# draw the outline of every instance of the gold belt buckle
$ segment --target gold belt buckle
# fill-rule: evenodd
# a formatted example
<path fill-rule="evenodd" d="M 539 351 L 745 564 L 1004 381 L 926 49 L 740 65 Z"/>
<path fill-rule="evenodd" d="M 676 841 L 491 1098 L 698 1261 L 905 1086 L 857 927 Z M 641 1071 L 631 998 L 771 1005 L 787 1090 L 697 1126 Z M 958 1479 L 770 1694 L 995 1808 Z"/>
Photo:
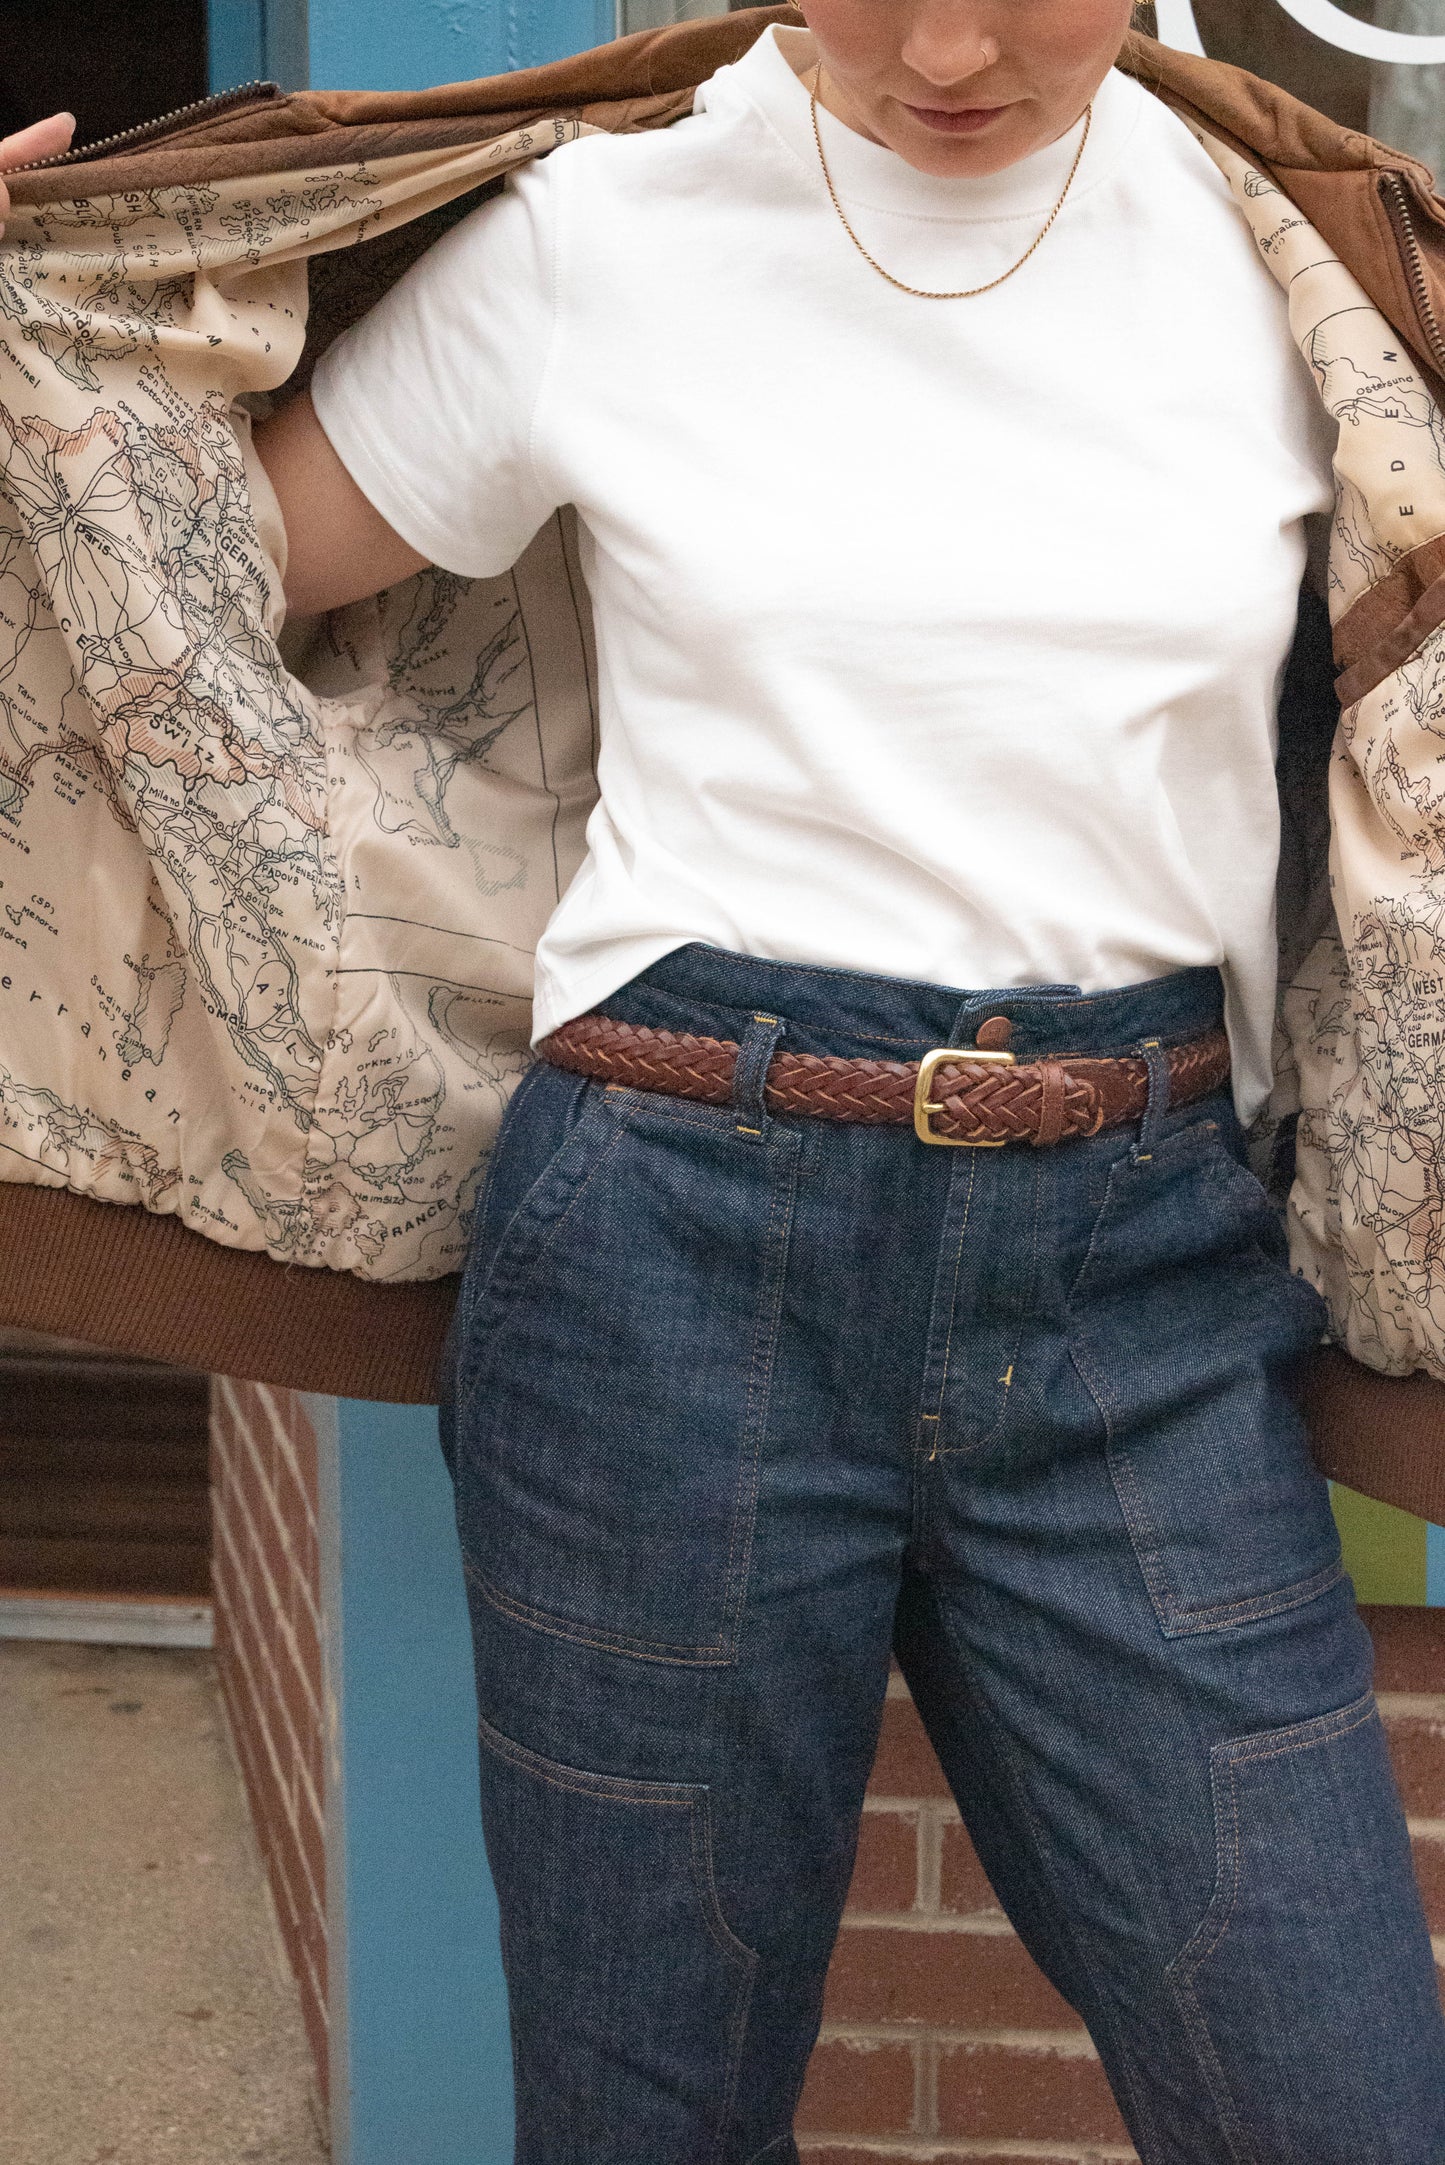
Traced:
<path fill-rule="evenodd" d="M 938 1068 L 943 1064 L 1014 1066 L 1016 1057 L 1008 1051 L 987 1051 L 976 1047 L 962 1048 L 940 1047 L 928 1051 L 920 1061 L 914 1097 L 914 1126 L 916 1135 L 922 1142 L 936 1146 L 987 1149 L 1004 1147 L 1004 1141 L 945 1136 L 934 1132 L 931 1127 L 931 1117 L 943 1109 L 940 1103 L 931 1099 L 928 1094 Z"/>

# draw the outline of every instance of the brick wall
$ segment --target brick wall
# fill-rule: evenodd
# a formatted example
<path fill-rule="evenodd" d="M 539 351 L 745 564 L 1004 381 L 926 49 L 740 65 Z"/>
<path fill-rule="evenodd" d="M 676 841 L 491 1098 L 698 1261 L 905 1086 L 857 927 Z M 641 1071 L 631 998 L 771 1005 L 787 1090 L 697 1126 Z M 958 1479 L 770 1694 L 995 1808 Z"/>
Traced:
<path fill-rule="evenodd" d="M 901 1679 L 893 1678 L 848 1907 L 830 1975 L 823 2031 L 811 2066 L 797 2128 L 805 2165 L 878 2165 L 889 2158 L 924 2165 L 1032 2159 L 1055 2165 L 1096 2165 L 1134 2157 L 1087 2034 L 1014 1937 L 977 1862 Z M 1381 1609 L 1367 1612 L 1377 1644 L 1379 1686 L 1441 1965 L 1445 1965 L 1445 1611 Z"/>
<path fill-rule="evenodd" d="M 327 1973 L 323 1694 L 320 1621 L 316 1437 L 298 1396 L 284 1391 L 216 1378 L 212 1410 L 213 1579 L 217 1658 L 227 1712 L 323 2092 L 327 2082 Z"/>

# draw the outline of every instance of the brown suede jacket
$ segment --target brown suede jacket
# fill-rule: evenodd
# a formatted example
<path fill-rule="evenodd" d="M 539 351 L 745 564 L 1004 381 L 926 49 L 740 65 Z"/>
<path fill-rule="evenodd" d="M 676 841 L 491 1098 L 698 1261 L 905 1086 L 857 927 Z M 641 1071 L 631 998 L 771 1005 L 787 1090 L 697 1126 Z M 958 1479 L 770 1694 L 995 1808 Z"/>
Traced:
<path fill-rule="evenodd" d="M 321 625 L 280 628 L 280 519 L 249 443 L 249 416 L 305 381 L 318 351 L 506 172 L 591 130 L 662 128 L 690 111 L 696 86 L 791 11 L 779 7 L 642 34 L 540 69 L 418 93 L 243 92 L 13 177 L 14 214 L 0 256 L 0 1141 L 0 1321 L 306 1389 L 403 1400 L 431 1397 L 479 1166 L 526 1051 L 529 951 L 579 856 L 595 785 L 592 640 L 569 520 L 555 520 L 503 582 L 431 574 Z M 1282 719 L 1281 1070 L 1259 1162 L 1284 1177 L 1294 1259 L 1327 1296 L 1336 1340 L 1308 1386 L 1317 1446 L 1326 1469 L 1366 1492 L 1445 1521 L 1445 786 L 1445 213 L 1423 168 L 1244 73 L 1131 37 L 1120 62 L 1196 131 L 1290 297 L 1292 325 L 1340 431 L 1337 516 L 1321 565 L 1334 667 L 1305 614 Z M 515 878 L 462 892 L 457 830 L 515 861 Z M 492 672 L 529 669 L 529 738 L 498 729 Z"/>

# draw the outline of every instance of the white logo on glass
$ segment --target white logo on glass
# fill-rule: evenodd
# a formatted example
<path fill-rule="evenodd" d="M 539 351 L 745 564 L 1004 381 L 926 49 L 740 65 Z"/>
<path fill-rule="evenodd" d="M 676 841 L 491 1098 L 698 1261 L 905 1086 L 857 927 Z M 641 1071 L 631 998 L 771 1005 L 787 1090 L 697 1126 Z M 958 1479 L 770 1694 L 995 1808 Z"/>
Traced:
<path fill-rule="evenodd" d="M 1330 0 L 1278 0 L 1279 6 L 1301 26 L 1336 47 L 1369 60 L 1400 65 L 1427 65 L 1445 63 L 1445 36 L 1384 29 L 1352 18 Z M 1155 0 L 1160 41 L 1178 49 L 1203 56 L 1204 50 L 1190 0 Z"/>

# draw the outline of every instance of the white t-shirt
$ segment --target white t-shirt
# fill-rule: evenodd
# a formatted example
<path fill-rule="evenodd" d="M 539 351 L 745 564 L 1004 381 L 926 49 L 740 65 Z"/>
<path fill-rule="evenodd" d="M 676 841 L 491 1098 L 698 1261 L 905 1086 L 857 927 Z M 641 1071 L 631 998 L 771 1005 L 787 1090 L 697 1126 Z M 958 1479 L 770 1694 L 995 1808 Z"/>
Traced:
<path fill-rule="evenodd" d="M 919 299 L 890 287 L 855 251 L 827 198 L 799 76 L 812 51 L 806 33 L 774 31 L 703 87 L 693 117 L 657 134 L 588 137 L 532 166 L 440 241 L 322 361 L 312 387 L 322 426 L 367 497 L 414 547 L 459 574 L 500 574 L 560 504 L 577 505 L 600 649 L 600 790 L 583 863 L 538 949 L 536 1031 L 540 1037 L 684 942 L 974 988 L 1061 982 L 1100 991 L 1198 964 L 1224 967 L 1241 1114 L 1252 1117 L 1267 1089 L 1274 994 L 1275 702 L 1306 552 L 1301 521 L 1331 503 L 1329 432 L 1276 287 L 1211 160 L 1171 111 L 1117 71 L 1100 88 L 1082 166 L 1057 225 L 1019 275 L 978 300 Z M 956 288 L 993 279 L 1024 251 L 1065 183 L 1079 130 L 990 179 L 936 180 L 821 114 L 833 182 L 863 243 L 912 285 Z"/>

